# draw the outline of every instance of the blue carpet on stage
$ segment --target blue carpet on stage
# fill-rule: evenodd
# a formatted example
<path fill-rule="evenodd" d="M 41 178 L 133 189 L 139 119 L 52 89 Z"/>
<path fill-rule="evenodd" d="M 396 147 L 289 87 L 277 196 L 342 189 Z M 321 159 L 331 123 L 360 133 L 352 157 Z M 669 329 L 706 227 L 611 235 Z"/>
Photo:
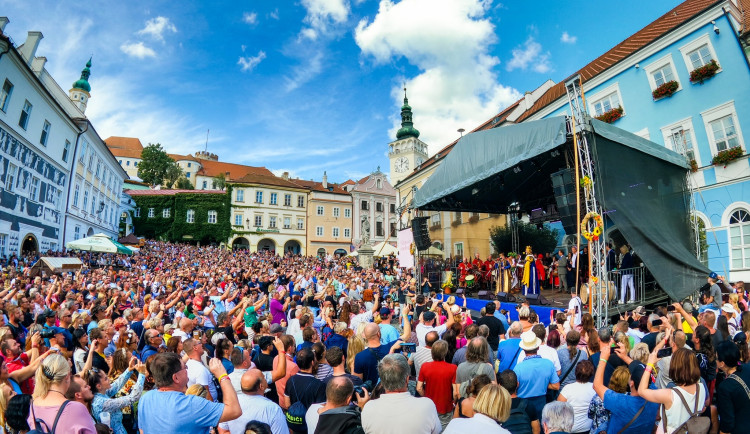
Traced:
<path fill-rule="evenodd" d="M 548 306 L 532 305 L 531 308 L 536 312 L 539 317 L 540 321 L 546 325 L 549 325 L 555 313 L 565 310 L 568 306 Z M 479 312 L 490 301 L 467 297 L 467 308 Z M 501 302 L 501 309 L 507 310 L 510 316 L 511 321 L 515 321 L 518 320 L 518 314 L 516 310 L 517 303 L 513 303 Z M 460 298 L 456 298 L 459 305 L 461 302 Z"/>

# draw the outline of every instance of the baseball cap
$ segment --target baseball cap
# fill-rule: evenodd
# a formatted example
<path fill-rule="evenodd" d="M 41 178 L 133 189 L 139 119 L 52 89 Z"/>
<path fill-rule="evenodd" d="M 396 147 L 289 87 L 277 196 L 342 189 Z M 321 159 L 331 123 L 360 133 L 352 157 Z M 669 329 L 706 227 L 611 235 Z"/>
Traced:
<path fill-rule="evenodd" d="M 273 334 L 283 332 L 283 327 L 279 324 L 272 324 L 269 329 L 269 332 Z"/>
<path fill-rule="evenodd" d="M 709 272 L 711 273 L 707 276 L 710 278 L 716 280 L 718 280 L 718 274 L 715 272 Z"/>
<path fill-rule="evenodd" d="M 631 379 L 633 380 L 636 385 L 640 385 L 642 377 L 645 373 L 645 366 L 641 362 L 637 361 L 632 361 L 628 366 L 631 375 Z"/>
<path fill-rule="evenodd" d="M 633 311 L 633 313 L 640 315 L 644 315 L 646 314 L 646 310 L 644 306 L 637 306 Z"/>
<path fill-rule="evenodd" d="M 423 313 L 423 317 L 424 321 L 430 321 L 434 320 L 436 316 L 434 312 L 430 311 L 426 311 L 424 312 Z"/>
<path fill-rule="evenodd" d="M 382 316 L 386 316 L 391 314 L 391 310 L 387 307 L 382 307 L 380 310 L 380 315 Z"/>

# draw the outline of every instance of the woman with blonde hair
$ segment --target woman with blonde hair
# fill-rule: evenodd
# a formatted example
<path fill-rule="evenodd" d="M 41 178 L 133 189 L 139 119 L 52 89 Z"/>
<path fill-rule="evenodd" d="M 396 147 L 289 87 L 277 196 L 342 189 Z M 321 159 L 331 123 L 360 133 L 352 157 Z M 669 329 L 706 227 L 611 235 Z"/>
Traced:
<path fill-rule="evenodd" d="M 357 354 L 365 349 L 365 340 L 360 336 L 355 334 L 350 337 L 348 341 L 346 361 L 347 367 L 348 372 L 353 373 L 354 371 L 354 361 Z"/>
<path fill-rule="evenodd" d="M 50 354 L 44 360 L 35 375 L 35 388 L 28 421 L 30 427 L 37 429 L 41 432 L 43 425 L 49 433 L 54 431 L 54 420 L 59 416 L 57 425 L 65 428 L 65 432 L 72 432 L 78 434 L 96 434 L 94 422 L 85 405 L 79 402 L 66 400 L 65 394 L 69 388 L 71 380 L 70 371 L 70 365 L 66 358 L 58 354 Z"/>
<path fill-rule="evenodd" d="M 445 434 L 461 434 L 471 432 L 487 434 L 511 434 L 499 425 L 506 421 L 510 417 L 511 403 L 511 399 L 510 395 L 506 389 L 500 385 L 496 384 L 488 384 L 481 389 L 472 406 L 474 412 L 474 416 L 470 418 L 457 418 L 452 420 L 443 432 Z"/>

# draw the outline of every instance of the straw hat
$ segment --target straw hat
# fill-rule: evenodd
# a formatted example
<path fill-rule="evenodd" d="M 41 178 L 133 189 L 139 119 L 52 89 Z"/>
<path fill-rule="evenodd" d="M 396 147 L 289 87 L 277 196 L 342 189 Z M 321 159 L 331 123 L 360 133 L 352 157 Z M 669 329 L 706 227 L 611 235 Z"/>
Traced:
<path fill-rule="evenodd" d="M 537 349 L 541 345 L 541 341 L 536 335 L 533 331 L 528 331 L 521 334 L 521 343 L 519 344 L 520 348 L 525 351 L 529 351 Z"/>

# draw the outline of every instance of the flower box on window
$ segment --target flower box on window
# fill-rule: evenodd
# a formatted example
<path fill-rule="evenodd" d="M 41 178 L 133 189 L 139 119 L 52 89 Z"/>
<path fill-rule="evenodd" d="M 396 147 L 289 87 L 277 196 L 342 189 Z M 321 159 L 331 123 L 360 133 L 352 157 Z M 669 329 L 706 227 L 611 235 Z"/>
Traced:
<path fill-rule="evenodd" d="M 694 173 L 698 171 L 698 165 L 696 160 L 694 159 L 690 161 L 691 173 L 692 171 Z"/>
<path fill-rule="evenodd" d="M 714 156 L 712 160 L 712 164 L 717 166 L 721 165 L 725 166 L 731 162 L 743 156 L 743 150 L 739 147 L 735 147 L 720 152 Z"/>
<path fill-rule="evenodd" d="M 616 121 L 622 117 L 624 112 L 621 106 L 612 109 L 600 115 L 595 117 L 597 119 L 604 122 L 608 123 L 612 123 Z"/>
<path fill-rule="evenodd" d="M 656 100 L 663 98 L 670 97 L 678 90 L 679 86 L 677 81 L 672 80 L 664 83 L 655 89 L 652 93 L 653 98 Z"/>
<path fill-rule="evenodd" d="M 696 83 L 702 84 L 706 80 L 712 77 L 718 72 L 719 66 L 715 60 L 711 60 L 711 62 L 703 66 L 697 68 L 690 72 L 690 80 L 692 83 Z"/>
<path fill-rule="evenodd" d="M 479 220 L 479 215 L 477 214 L 475 215 L 470 216 L 469 221 L 471 223 L 477 223 Z"/>

